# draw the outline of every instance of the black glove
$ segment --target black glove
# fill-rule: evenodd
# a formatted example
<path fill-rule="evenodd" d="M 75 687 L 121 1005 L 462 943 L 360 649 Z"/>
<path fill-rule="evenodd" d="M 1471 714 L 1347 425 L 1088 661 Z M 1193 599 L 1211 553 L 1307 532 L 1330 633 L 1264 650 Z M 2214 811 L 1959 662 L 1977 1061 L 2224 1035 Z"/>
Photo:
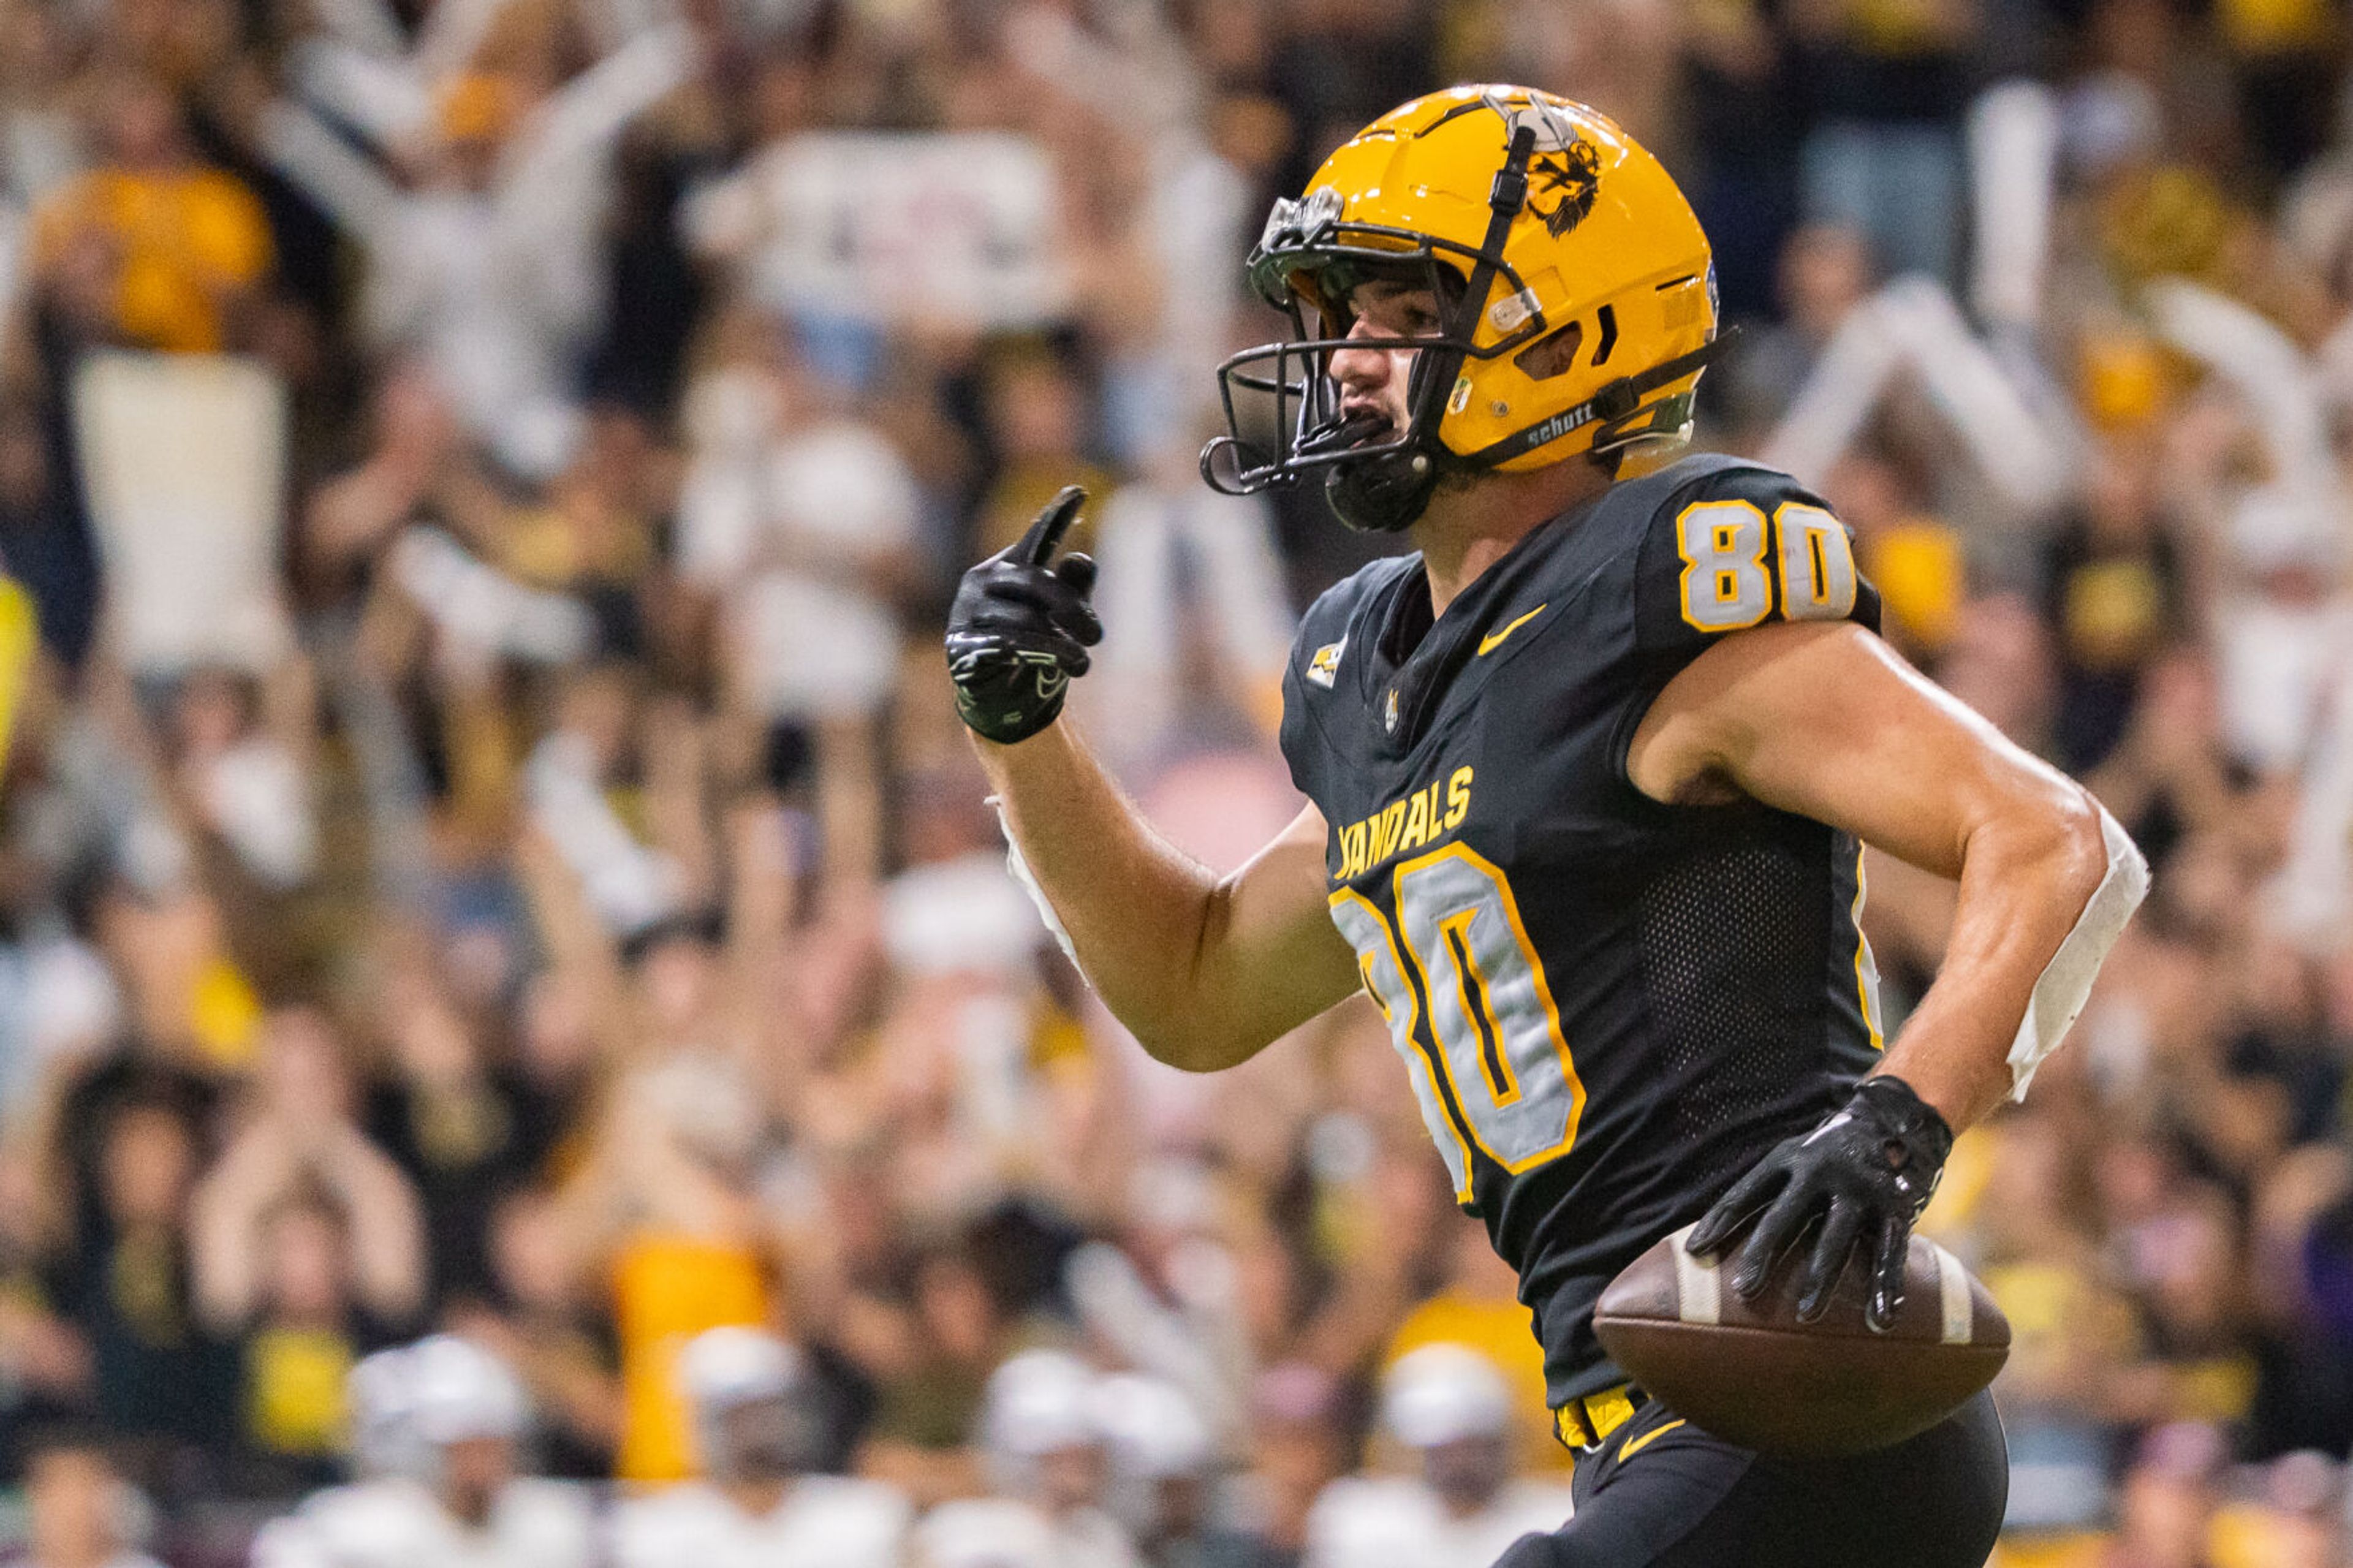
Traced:
<path fill-rule="evenodd" d="M 1084 553 L 1072 553 L 1054 566 L 1048 563 L 1087 495 L 1082 487 L 1065 487 L 1042 510 L 1018 542 L 966 571 L 949 611 L 945 646 L 958 712 L 968 727 L 989 741 L 1008 745 L 1030 737 L 1052 722 L 1063 706 L 1069 680 L 1091 668 L 1086 647 L 1102 640 L 1102 627 L 1087 599 L 1095 580 L 1095 563 Z"/>
<path fill-rule="evenodd" d="M 1883 1333 L 1892 1327 L 1901 1302 L 1908 1241 L 1913 1226 L 1933 1194 L 1952 1143 L 1952 1133 L 1942 1117 L 1899 1079 L 1879 1074 L 1862 1080 L 1847 1105 L 1808 1134 L 1784 1141 L 1717 1201 L 1690 1234 L 1685 1248 L 1699 1257 L 1724 1249 L 1733 1235 L 1756 1218 L 1756 1228 L 1741 1252 L 1732 1288 L 1746 1300 L 1763 1292 L 1786 1252 L 1810 1228 L 1816 1239 L 1799 1279 L 1799 1318 L 1811 1322 L 1826 1310 L 1832 1289 L 1859 1240 L 1868 1247 L 1873 1278 L 1864 1314 L 1868 1328 Z"/>

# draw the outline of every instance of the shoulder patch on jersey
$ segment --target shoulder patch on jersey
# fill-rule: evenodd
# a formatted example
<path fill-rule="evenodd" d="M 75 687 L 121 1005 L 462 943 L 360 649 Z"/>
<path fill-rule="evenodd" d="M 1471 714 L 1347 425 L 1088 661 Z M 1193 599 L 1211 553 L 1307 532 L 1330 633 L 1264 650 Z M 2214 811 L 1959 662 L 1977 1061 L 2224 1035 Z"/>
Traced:
<path fill-rule="evenodd" d="M 1325 645 L 1315 650 L 1305 668 L 1304 677 L 1308 681 L 1326 689 L 1332 688 L 1335 684 L 1339 665 L 1346 646 L 1346 637 Z"/>

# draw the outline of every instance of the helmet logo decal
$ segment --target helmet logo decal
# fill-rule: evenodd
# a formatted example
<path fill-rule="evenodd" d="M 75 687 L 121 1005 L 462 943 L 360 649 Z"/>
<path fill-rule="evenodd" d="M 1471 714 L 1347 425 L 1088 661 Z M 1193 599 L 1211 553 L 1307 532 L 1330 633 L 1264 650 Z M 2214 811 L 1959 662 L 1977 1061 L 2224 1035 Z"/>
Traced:
<path fill-rule="evenodd" d="M 1529 209 L 1542 219 L 1553 238 L 1564 237 L 1590 213 L 1598 188 L 1600 156 L 1591 142 L 1579 134 L 1574 119 L 1563 104 L 1533 93 L 1521 104 L 1490 92 L 1482 100 L 1505 121 L 1505 145 L 1525 127 L 1534 132 Z M 1558 198 L 1547 211 L 1536 198 L 1556 195 Z"/>
<path fill-rule="evenodd" d="M 1599 157 L 1591 143 L 1580 138 L 1561 153 L 1536 157 L 1530 165 L 1532 190 L 1528 208 L 1542 219 L 1551 236 L 1556 239 L 1567 236 L 1591 211 L 1599 187 Z M 1557 193 L 1558 200 L 1547 210 L 1538 198 Z"/>

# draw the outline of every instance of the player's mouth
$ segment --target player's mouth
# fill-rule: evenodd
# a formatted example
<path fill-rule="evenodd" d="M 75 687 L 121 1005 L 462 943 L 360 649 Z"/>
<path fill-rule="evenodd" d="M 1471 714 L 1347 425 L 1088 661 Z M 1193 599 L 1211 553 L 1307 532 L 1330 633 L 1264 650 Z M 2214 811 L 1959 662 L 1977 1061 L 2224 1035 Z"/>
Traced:
<path fill-rule="evenodd" d="M 1343 410 L 1337 417 L 1311 430 L 1301 442 L 1297 452 L 1300 457 L 1322 456 L 1389 438 L 1394 427 L 1388 416 L 1376 407 L 1361 406 Z"/>

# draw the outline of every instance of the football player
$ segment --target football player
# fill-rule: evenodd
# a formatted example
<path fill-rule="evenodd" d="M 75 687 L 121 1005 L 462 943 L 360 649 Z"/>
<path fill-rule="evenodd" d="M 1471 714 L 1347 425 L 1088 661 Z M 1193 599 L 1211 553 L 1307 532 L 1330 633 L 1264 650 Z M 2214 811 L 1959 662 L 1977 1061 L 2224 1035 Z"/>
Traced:
<path fill-rule="evenodd" d="M 620 1502 L 615 1511 L 613 1560 L 617 1568 L 758 1568 L 776 1563 L 819 1568 L 894 1568 L 901 1561 L 913 1510 L 904 1497 L 881 1483 L 816 1473 L 826 1444 L 826 1412 L 799 1351 L 773 1335 L 749 1327 L 725 1326 L 696 1335 L 678 1354 L 678 1375 L 692 1408 L 696 1447 L 705 1478 Z"/>
<path fill-rule="evenodd" d="M 351 1481 L 311 1494 L 295 1512 L 267 1521 L 257 1534 L 249 1554 L 253 1568 L 319 1568 L 349 1554 L 345 1542 L 364 1539 L 375 1529 L 385 1512 L 401 1509 L 430 1480 L 430 1458 L 414 1431 L 406 1346 L 373 1352 L 353 1365 L 344 1382 Z"/>
<path fill-rule="evenodd" d="M 1127 1532 L 1102 1505 L 1108 1484 L 1109 1436 L 1100 1406 L 1103 1380 L 1088 1364 L 1066 1351 L 1034 1349 L 1018 1352 L 992 1373 L 985 1391 L 976 1435 L 993 1496 L 949 1500 L 930 1510 L 917 1528 L 910 1557 L 916 1568 L 1145 1568 Z"/>
<path fill-rule="evenodd" d="M 1382 1008 L 1458 1198 L 1520 1274 L 1563 1439 L 1577 1448 L 1576 1518 L 1509 1551 L 1511 1568 L 1983 1563 L 2003 1514 L 2007 1463 L 1991 1403 L 1981 1395 L 1915 1440 L 1829 1467 L 1778 1462 L 1720 1441 L 1630 1389 L 1591 1331 L 1596 1296 L 1627 1262 L 1677 1231 L 1745 1296 L 1785 1288 L 1811 1319 L 1849 1262 L 1866 1273 L 1871 1326 L 1893 1322 L 1907 1240 L 1957 1132 L 2025 1087 L 2073 1016 L 2147 879 L 2133 845 L 2094 800 L 1918 675 L 1875 634 L 1879 605 L 1831 510 L 1788 476 L 1735 458 L 1683 455 L 1695 381 L 1718 347 L 1709 244 L 1664 168 L 1605 116 L 1543 92 L 1474 86 L 1407 103 L 1335 152 L 1300 199 L 1279 202 L 1247 264 L 1258 293 L 1291 316 L 1294 339 L 1235 357 L 1220 371 L 1233 432 L 1204 452 L 1204 476 L 1228 490 L 1313 479 L 1355 526 L 1410 534 L 1416 552 L 1377 562 L 1325 594 L 1307 613 L 1286 678 L 1282 748 L 1308 806 L 1240 871 L 1218 879 L 1155 838 L 1059 712 L 1101 629 L 1088 603 L 1092 563 L 1055 551 L 1081 497 L 1065 491 L 1021 542 L 968 572 L 950 615 L 950 671 L 1019 858 L 1097 992 L 1155 1057 L 1197 1071 L 1231 1066 L 1361 988 Z M 1960 883 L 1944 970 L 1897 1039 L 1884 1039 L 1860 912 L 1862 843 Z"/>
<path fill-rule="evenodd" d="M 1328 1486 L 1309 1517 L 1303 1568 L 1484 1568 L 1525 1531 L 1545 1530 L 1571 1512 L 1571 1501 L 1559 1482 L 1514 1475 L 1511 1397 L 1502 1373 L 1487 1357 L 1470 1347 L 1440 1342 L 1422 1345 L 1401 1357 L 1386 1373 L 1381 1422 L 1397 1443 L 1418 1457 L 1420 1473 L 1345 1477 Z"/>
<path fill-rule="evenodd" d="M 355 1403 L 358 1480 L 312 1496 L 296 1513 L 268 1527 L 254 1546 L 256 1568 L 416 1568 L 427 1563 L 455 1568 L 586 1568 L 596 1560 L 592 1498 L 578 1486 L 517 1474 L 517 1448 L 529 1422 L 528 1399 L 522 1384 L 495 1354 L 455 1335 L 436 1334 L 397 1352 L 373 1356 L 355 1369 L 350 1390 Z"/>

